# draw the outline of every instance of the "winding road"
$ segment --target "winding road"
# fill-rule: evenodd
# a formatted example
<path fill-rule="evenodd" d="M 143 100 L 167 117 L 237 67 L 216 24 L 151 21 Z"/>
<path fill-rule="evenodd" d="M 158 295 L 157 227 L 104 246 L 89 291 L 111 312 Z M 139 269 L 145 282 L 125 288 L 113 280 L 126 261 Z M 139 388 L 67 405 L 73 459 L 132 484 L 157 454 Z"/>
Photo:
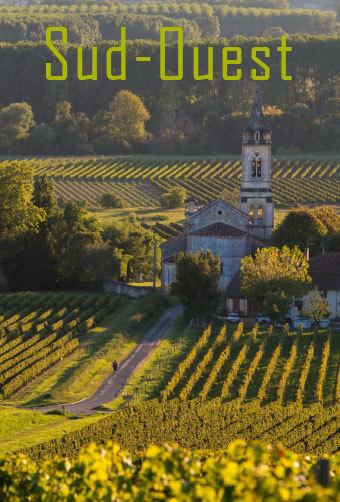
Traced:
<path fill-rule="evenodd" d="M 30 409 L 44 412 L 55 410 L 63 410 L 75 414 L 89 414 L 94 412 L 97 407 L 110 402 L 117 398 L 135 370 L 148 356 L 165 336 L 170 328 L 178 317 L 182 314 L 182 306 L 177 306 L 168 309 L 163 313 L 158 321 L 148 332 L 142 340 L 128 355 L 120 364 L 117 371 L 110 374 L 104 381 L 93 395 L 80 401 L 66 404 L 30 407 Z"/>

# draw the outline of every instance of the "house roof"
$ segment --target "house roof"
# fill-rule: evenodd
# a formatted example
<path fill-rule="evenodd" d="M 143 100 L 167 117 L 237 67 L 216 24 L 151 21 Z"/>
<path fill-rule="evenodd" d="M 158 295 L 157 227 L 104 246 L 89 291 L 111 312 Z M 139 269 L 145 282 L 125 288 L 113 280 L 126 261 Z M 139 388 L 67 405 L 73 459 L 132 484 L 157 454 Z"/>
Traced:
<path fill-rule="evenodd" d="M 313 284 L 321 290 L 335 290 L 340 291 L 340 252 L 326 252 L 318 255 L 310 259 L 310 267 L 309 271 L 313 281 Z"/>

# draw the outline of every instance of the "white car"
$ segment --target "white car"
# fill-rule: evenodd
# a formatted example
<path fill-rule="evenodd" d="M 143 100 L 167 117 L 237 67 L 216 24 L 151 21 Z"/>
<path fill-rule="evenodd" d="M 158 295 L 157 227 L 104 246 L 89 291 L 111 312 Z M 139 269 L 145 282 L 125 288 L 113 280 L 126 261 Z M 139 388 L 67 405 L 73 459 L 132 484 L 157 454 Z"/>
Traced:
<path fill-rule="evenodd" d="M 260 324 L 266 323 L 270 323 L 271 321 L 271 319 L 267 316 L 266 316 L 259 314 L 256 319 L 256 322 Z"/>
<path fill-rule="evenodd" d="M 227 321 L 231 322 L 232 323 L 236 323 L 240 322 L 240 317 L 238 313 L 229 313 L 227 317 Z"/>

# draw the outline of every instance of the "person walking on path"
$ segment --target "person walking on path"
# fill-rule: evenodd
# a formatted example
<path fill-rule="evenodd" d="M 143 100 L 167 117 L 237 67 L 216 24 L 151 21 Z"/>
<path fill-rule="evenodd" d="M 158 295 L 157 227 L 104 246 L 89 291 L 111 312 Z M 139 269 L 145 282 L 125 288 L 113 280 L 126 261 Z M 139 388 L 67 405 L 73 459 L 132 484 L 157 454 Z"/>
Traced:
<path fill-rule="evenodd" d="M 116 372 L 118 368 L 118 364 L 117 360 L 114 360 L 112 364 L 112 365 L 114 372 Z"/>

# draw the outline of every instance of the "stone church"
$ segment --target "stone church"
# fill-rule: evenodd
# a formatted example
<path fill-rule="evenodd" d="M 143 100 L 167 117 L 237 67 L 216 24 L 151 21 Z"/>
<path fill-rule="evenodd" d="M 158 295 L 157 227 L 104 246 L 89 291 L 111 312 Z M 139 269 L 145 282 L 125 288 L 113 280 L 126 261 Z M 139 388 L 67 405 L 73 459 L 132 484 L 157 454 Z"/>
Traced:
<path fill-rule="evenodd" d="M 167 241 L 161 246 L 162 254 L 162 287 L 165 292 L 175 279 L 176 265 L 176 256 L 181 252 L 198 252 L 202 250 L 209 250 L 215 255 L 219 256 L 221 261 L 221 269 L 220 288 L 224 291 L 226 298 L 226 306 L 228 311 L 241 311 L 246 315 L 251 314 L 256 308 L 240 296 L 240 263 L 242 258 L 255 252 L 258 247 L 266 246 L 266 242 L 271 236 L 274 224 L 274 207 L 271 189 L 271 131 L 265 122 L 260 91 L 256 90 L 254 98 L 249 121 L 242 135 L 242 177 L 239 201 L 239 208 L 234 207 L 223 200 L 217 199 L 200 208 L 196 207 L 193 198 L 188 199 L 185 217 L 185 225 L 183 233 Z"/>

